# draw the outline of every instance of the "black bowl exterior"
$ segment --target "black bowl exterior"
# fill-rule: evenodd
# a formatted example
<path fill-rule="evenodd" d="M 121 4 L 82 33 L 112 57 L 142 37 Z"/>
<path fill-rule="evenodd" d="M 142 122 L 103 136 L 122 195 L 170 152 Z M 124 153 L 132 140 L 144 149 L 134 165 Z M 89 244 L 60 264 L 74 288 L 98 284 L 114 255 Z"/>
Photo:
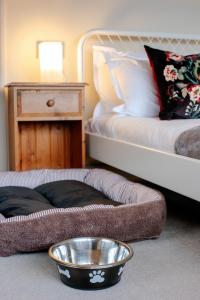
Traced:
<path fill-rule="evenodd" d="M 58 264 L 58 270 L 60 274 L 60 278 L 63 283 L 69 286 L 80 289 L 99 289 L 108 287 L 113 285 L 117 283 L 121 278 L 124 268 L 124 264 L 116 266 L 108 267 L 109 268 L 87 269 L 83 269 L 68 267 Z"/>

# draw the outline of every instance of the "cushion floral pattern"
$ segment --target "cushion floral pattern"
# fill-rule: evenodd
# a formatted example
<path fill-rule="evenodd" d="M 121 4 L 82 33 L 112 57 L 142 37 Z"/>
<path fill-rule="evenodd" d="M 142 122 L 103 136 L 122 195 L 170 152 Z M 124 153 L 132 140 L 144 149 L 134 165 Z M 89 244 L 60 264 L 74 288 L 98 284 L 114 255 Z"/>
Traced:
<path fill-rule="evenodd" d="M 160 116 L 160 119 L 193 119 L 200 118 L 200 54 L 198 54 L 183 56 L 172 52 L 155 49 L 148 46 L 144 46 L 150 61 L 155 79 L 156 80 L 160 96 L 160 104 L 161 108 L 159 116 Z"/>

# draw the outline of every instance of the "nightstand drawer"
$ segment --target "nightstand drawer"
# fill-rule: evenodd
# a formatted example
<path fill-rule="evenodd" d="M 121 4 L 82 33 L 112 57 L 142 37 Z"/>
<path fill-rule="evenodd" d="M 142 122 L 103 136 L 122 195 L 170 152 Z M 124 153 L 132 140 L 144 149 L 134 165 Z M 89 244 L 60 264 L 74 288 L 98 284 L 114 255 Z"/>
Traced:
<path fill-rule="evenodd" d="M 78 116 L 82 114 L 81 91 L 79 90 L 41 90 L 34 89 L 36 90 L 18 90 L 17 95 L 17 113 L 18 117 L 37 116 L 41 117 L 42 116 Z"/>

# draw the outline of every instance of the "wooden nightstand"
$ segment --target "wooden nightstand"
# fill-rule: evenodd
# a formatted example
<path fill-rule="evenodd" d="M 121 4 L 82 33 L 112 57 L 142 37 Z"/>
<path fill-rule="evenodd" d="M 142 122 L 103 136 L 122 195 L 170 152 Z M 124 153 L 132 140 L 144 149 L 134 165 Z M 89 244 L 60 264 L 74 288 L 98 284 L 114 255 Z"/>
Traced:
<path fill-rule="evenodd" d="M 47 168 L 73 168 L 84 167 L 85 163 L 85 142 L 83 118 L 84 102 L 84 89 L 86 84 L 82 83 L 60 83 L 56 84 L 42 83 L 11 83 L 7 85 L 8 89 L 9 137 L 10 170 L 25 170 Z"/>

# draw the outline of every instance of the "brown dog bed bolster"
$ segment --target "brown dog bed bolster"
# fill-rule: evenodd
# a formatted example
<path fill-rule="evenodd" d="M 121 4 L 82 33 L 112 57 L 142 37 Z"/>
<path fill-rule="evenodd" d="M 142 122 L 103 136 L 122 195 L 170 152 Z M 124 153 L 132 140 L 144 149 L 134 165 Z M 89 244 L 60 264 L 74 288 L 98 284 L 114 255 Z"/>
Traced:
<path fill-rule="evenodd" d="M 0 213 L 0 256 L 8 256 L 20 252 L 28 252 L 46 249 L 52 244 L 68 238 L 80 236 L 102 236 L 127 241 L 138 240 L 157 237 L 159 236 L 165 223 L 166 209 L 164 198 L 161 193 L 142 185 L 131 182 L 121 176 L 108 171 L 95 169 L 82 169 L 78 170 L 71 169 L 67 170 L 45 170 L 39 171 L 22 172 L 0 172 L 0 186 L 7 186 L 11 185 L 31 187 L 32 188 L 45 183 L 60 180 L 78 180 L 90 185 L 102 192 L 112 200 L 123 203 L 123 205 L 115 207 L 109 206 L 95 205 L 77 208 L 57 208 L 43 211 L 25 216 L 10 217 L 6 219 Z M 10 173 L 11 177 L 6 176 Z M 29 177 L 24 176 L 25 173 Z"/>

